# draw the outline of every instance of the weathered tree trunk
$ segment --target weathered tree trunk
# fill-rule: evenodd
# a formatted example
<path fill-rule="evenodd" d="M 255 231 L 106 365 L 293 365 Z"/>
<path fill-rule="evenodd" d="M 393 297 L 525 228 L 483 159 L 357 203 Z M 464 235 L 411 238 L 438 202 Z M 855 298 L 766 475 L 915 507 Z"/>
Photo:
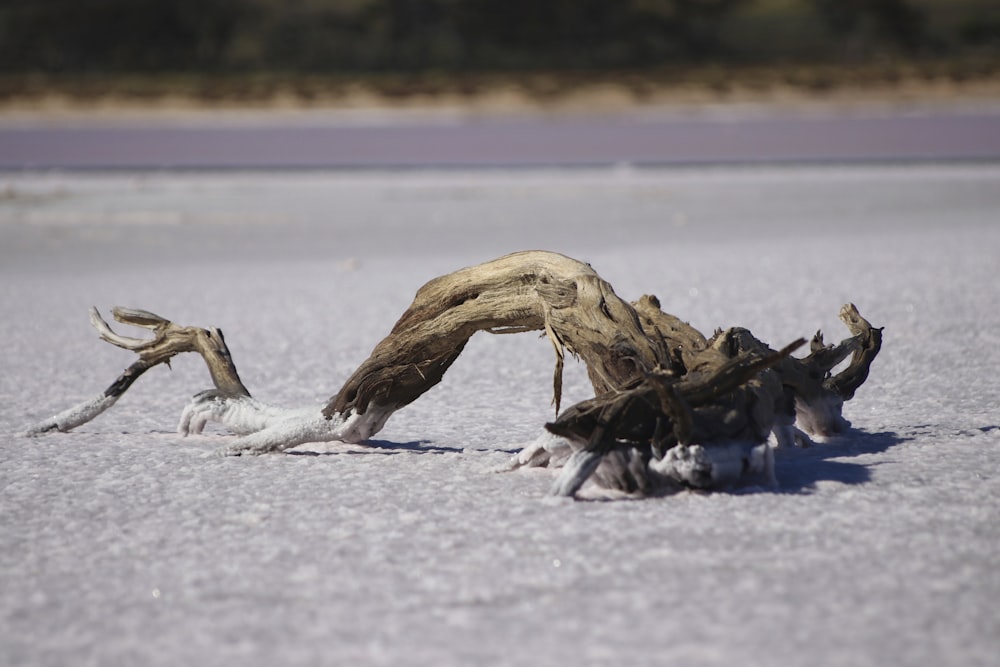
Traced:
<path fill-rule="evenodd" d="M 662 311 L 656 297 L 646 295 L 632 305 L 622 300 L 589 265 L 552 252 L 528 251 L 507 256 L 434 279 L 420 289 L 410 307 L 322 410 L 282 410 L 254 401 L 240 381 L 219 330 L 180 327 L 146 311 L 115 309 L 115 319 L 154 330 L 152 342 L 118 336 L 93 310 L 91 320 L 106 341 L 137 352 L 141 357 L 101 396 L 29 429 L 31 435 L 73 428 L 105 411 L 143 371 L 183 351 L 199 352 L 208 365 L 216 390 L 197 395 L 182 415 L 181 432 L 200 431 L 207 421 L 218 421 L 243 436 L 226 450 L 226 454 L 277 452 L 305 442 L 336 440 L 361 442 L 380 430 L 390 415 L 438 383 L 475 332 L 508 333 L 543 330 L 555 349 L 554 400 L 558 417 L 546 429 L 559 436 L 558 445 L 544 439 L 518 456 L 516 465 L 566 464 L 553 491 L 572 496 L 591 475 L 612 487 L 627 491 L 649 491 L 660 477 L 699 487 L 727 482 L 760 463 L 763 443 L 773 431 L 779 444 L 809 442 L 793 423 L 814 435 L 830 435 L 847 427 L 841 408 L 865 379 L 881 344 L 881 335 L 849 304 L 840 314 L 853 335 L 836 346 L 825 346 L 819 333 L 813 339 L 810 356 L 798 360 L 789 354 L 806 341 L 800 340 L 776 352 L 743 329 L 733 328 L 708 338 L 686 323 Z M 568 352 L 584 361 L 596 396 L 559 413 L 564 356 Z M 830 371 L 851 354 L 847 368 L 833 377 Z"/>
<path fill-rule="evenodd" d="M 367 411 L 371 404 L 390 409 L 401 408 L 438 383 L 475 332 L 505 333 L 544 330 L 555 348 L 557 359 L 554 387 L 557 410 L 561 397 L 561 365 L 566 351 L 583 359 L 596 394 L 618 389 L 659 366 L 666 351 L 644 333 L 635 310 L 615 294 L 611 286 L 587 264 L 553 253 L 535 251 L 518 253 L 434 279 L 420 289 L 410 307 L 324 409 L 325 416 Z"/>

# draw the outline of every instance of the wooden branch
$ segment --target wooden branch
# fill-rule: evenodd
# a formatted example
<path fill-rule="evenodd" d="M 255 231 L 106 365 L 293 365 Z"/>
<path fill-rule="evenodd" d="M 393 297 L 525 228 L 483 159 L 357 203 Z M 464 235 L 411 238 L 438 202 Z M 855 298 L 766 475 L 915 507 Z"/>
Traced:
<path fill-rule="evenodd" d="M 218 394 L 224 396 L 251 396 L 239 377 L 221 331 L 216 328 L 181 327 L 160 316 L 144 310 L 116 307 L 111 311 L 118 322 L 152 330 L 154 334 L 152 339 L 126 337 L 113 331 L 95 308 L 90 309 L 90 322 L 102 339 L 114 345 L 134 352 L 139 356 L 101 395 L 77 405 L 27 429 L 26 434 L 34 436 L 55 431 L 66 432 L 92 420 L 111 407 L 143 373 L 161 363 L 168 364 L 173 357 L 184 352 L 198 352 L 205 361 Z"/>
<path fill-rule="evenodd" d="M 168 363 L 176 355 L 185 352 L 197 352 L 205 361 L 216 389 L 220 394 L 231 396 L 250 396 L 249 392 L 240 380 L 221 330 L 217 328 L 181 327 L 158 315 L 143 310 L 118 307 L 114 307 L 112 311 L 115 321 L 152 330 L 154 334 L 153 339 L 128 338 L 113 332 L 94 307 L 90 310 L 91 323 L 105 341 L 117 346 L 137 353 L 141 359 L 132 366 L 140 364 L 147 369 L 162 363 Z"/>
<path fill-rule="evenodd" d="M 847 304 L 841 308 L 840 318 L 853 334 L 854 345 L 851 362 L 842 372 L 824 382 L 825 387 L 838 395 L 844 400 L 850 400 L 858 389 L 867 379 L 871 365 L 881 348 L 882 340 L 882 328 L 875 328 L 864 318 L 860 314 L 854 304 Z"/>
<path fill-rule="evenodd" d="M 555 253 L 530 251 L 513 254 L 431 280 L 418 291 L 412 305 L 323 410 L 327 417 L 350 412 L 365 413 L 373 403 L 380 408 L 397 409 L 409 403 L 438 383 L 475 332 L 544 331 L 556 350 L 557 362 L 554 384 L 555 402 L 559 405 L 561 361 L 565 350 L 585 361 L 596 394 L 620 388 L 661 364 L 660 349 L 645 334 L 634 309 L 615 294 L 612 287 L 588 265 Z"/>
<path fill-rule="evenodd" d="M 881 348 L 882 330 L 872 327 L 852 303 L 841 308 L 840 317 L 853 335 L 834 345 L 825 345 L 821 331 L 816 333 L 810 343 L 810 354 L 802 359 L 787 357 L 775 365 L 774 370 L 785 389 L 791 413 L 795 415 L 800 427 L 811 435 L 828 436 L 845 430 L 850 424 L 842 417 L 842 404 L 853 397 L 855 391 L 867 378 L 871 365 Z M 731 357 L 749 352 L 761 354 L 773 352 L 768 346 L 756 338 L 747 329 L 733 328 L 723 335 L 719 333 L 709 342 L 709 346 L 720 350 Z M 849 356 L 853 357 L 847 367 L 834 377 L 830 371 Z"/>
<path fill-rule="evenodd" d="M 711 371 L 702 371 L 679 378 L 653 373 L 628 390 L 612 392 L 581 402 L 569 408 L 546 427 L 551 433 L 587 444 L 587 449 L 606 449 L 618 441 L 630 445 L 651 445 L 654 440 L 663 438 L 664 422 L 672 425 L 668 436 L 676 443 L 686 444 L 693 441 L 720 437 L 739 438 L 747 427 L 745 397 L 732 395 L 762 371 L 780 362 L 806 342 L 800 339 L 780 350 L 767 354 L 749 352 L 725 362 Z M 717 402 L 714 412 L 725 406 L 724 412 L 735 412 L 732 416 L 712 425 L 711 433 L 706 433 L 704 424 L 696 422 L 697 409 Z M 603 440 L 595 441 L 595 434 L 600 434 Z M 769 429 L 771 424 L 761 424 Z"/>

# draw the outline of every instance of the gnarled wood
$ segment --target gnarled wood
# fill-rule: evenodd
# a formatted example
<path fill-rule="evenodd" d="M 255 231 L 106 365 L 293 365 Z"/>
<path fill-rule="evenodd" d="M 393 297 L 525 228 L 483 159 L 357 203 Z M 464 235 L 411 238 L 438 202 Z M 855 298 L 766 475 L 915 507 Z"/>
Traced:
<path fill-rule="evenodd" d="M 322 410 L 283 410 L 254 401 L 239 379 L 220 330 L 178 326 L 147 311 L 115 308 L 116 320 L 154 330 L 152 341 L 117 335 L 93 309 L 90 319 L 105 340 L 140 356 L 101 396 L 31 428 L 31 434 L 70 429 L 105 411 L 144 371 L 182 352 L 198 352 L 206 361 L 216 389 L 198 394 L 181 417 L 181 432 L 199 431 L 207 421 L 219 421 L 244 436 L 225 451 L 229 454 L 276 452 L 301 443 L 329 440 L 363 441 L 378 432 L 392 413 L 437 385 L 475 332 L 512 333 L 543 330 L 557 352 L 553 386 L 557 418 L 547 426 L 570 450 L 554 492 L 572 496 L 591 475 L 616 489 L 647 491 L 658 474 L 698 487 L 721 482 L 761 463 L 761 445 L 773 431 L 780 443 L 809 441 L 793 424 L 814 435 L 826 435 L 846 428 L 841 407 L 865 380 L 881 345 L 881 334 L 849 304 L 840 313 L 852 336 L 836 345 L 825 345 L 819 332 L 813 339 L 809 356 L 799 359 L 789 355 L 806 341 L 802 339 L 776 352 L 742 328 L 719 331 L 709 339 L 681 320 L 662 311 L 657 297 L 647 295 L 629 305 L 589 265 L 552 252 L 530 251 L 513 254 L 434 279 L 422 287 L 397 323 Z M 560 412 L 562 362 L 567 352 L 584 361 L 596 396 Z M 557 461 L 535 449 L 518 458 L 518 466 Z M 833 376 L 832 369 L 851 356 L 845 370 Z"/>
<path fill-rule="evenodd" d="M 512 254 L 484 264 L 466 268 L 430 281 L 417 292 L 413 303 L 324 409 L 326 417 L 351 412 L 365 413 L 373 403 L 381 408 L 397 409 L 409 403 L 438 383 L 473 334 L 480 331 L 503 333 L 544 330 L 561 358 L 565 350 L 585 361 L 596 394 L 620 388 L 661 364 L 660 349 L 644 332 L 634 309 L 614 293 L 612 287 L 587 264 L 550 252 L 530 251 Z M 554 401 L 559 405 L 559 369 L 557 364 Z"/>
<path fill-rule="evenodd" d="M 773 427 L 775 406 L 781 394 L 781 386 L 774 382 L 754 381 L 759 373 L 776 365 L 805 343 L 803 338 L 778 351 L 767 354 L 749 352 L 725 361 L 709 371 L 694 372 L 681 377 L 660 373 L 650 374 L 628 390 L 607 393 L 572 406 L 545 427 L 551 432 L 576 443 L 577 454 L 573 472 L 557 483 L 556 492 L 561 495 L 573 495 L 595 470 L 602 457 L 615 449 L 635 449 L 641 459 L 660 458 L 672 447 L 697 442 L 763 442 Z M 642 484 L 642 478 L 632 465 L 631 478 Z"/>
<path fill-rule="evenodd" d="M 240 379 L 221 331 L 217 328 L 181 327 L 160 316 L 141 309 L 114 307 L 111 313 L 118 322 L 152 330 L 154 334 L 152 339 L 126 337 L 113 331 L 95 307 L 90 309 L 90 322 L 104 341 L 134 352 L 139 356 L 101 395 L 77 405 L 27 429 L 26 435 L 38 435 L 54 431 L 68 431 L 90 421 L 114 405 L 133 383 L 148 370 L 162 363 L 167 363 L 178 354 L 186 352 L 198 352 L 205 361 L 218 394 L 222 396 L 251 396 Z"/>

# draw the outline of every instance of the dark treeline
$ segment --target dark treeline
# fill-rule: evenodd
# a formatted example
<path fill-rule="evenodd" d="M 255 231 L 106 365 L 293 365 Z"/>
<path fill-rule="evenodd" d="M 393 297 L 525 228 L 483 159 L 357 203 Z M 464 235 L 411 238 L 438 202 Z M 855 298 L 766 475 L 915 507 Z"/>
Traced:
<path fill-rule="evenodd" d="M 317 73 L 506 71 L 528 69 L 565 70 L 641 68 L 691 62 L 755 63 L 806 58 L 814 62 L 871 59 L 887 55 L 913 57 L 1000 52 L 1000 12 L 993 2 L 950 0 L 805 0 L 778 2 L 764 0 L 0 0 L 0 72 L 92 73 L 296 71 Z"/>

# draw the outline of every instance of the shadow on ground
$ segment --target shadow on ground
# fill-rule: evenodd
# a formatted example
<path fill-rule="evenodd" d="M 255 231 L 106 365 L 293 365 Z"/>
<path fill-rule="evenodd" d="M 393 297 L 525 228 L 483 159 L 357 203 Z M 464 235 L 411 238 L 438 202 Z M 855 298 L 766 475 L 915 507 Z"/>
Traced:
<path fill-rule="evenodd" d="M 375 454 L 392 455 L 403 453 L 428 454 L 462 453 L 462 448 L 434 445 L 429 440 L 420 440 L 404 442 L 395 442 L 380 440 L 368 440 L 362 444 L 345 446 L 348 448 L 328 451 L 292 450 L 284 452 L 289 455 L 306 456 L 359 455 Z"/>
<path fill-rule="evenodd" d="M 914 438 L 889 431 L 870 433 L 852 429 L 846 433 L 823 443 L 804 448 L 784 449 L 776 451 L 775 471 L 778 482 L 778 489 L 782 492 L 800 492 L 813 488 L 818 482 L 829 481 L 852 485 L 863 484 L 871 480 L 871 463 L 860 463 L 843 460 L 864 455 L 881 453 Z"/>

